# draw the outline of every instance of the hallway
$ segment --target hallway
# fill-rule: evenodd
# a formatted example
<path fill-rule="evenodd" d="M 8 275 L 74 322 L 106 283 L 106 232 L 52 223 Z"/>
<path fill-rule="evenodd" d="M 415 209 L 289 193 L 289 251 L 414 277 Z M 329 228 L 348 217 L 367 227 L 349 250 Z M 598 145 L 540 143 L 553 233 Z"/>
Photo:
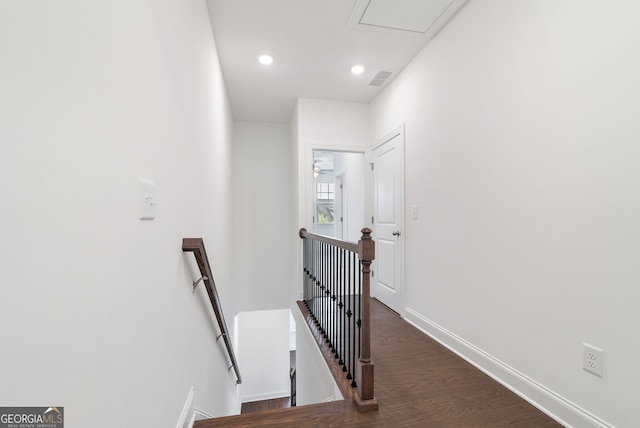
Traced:
<path fill-rule="evenodd" d="M 412 326 L 374 299 L 371 306 L 372 326 L 372 353 L 375 366 L 376 397 L 379 404 L 379 412 L 359 413 L 350 399 L 280 410 L 272 410 L 199 422 L 195 423 L 195 428 L 272 426 L 309 427 L 418 427 L 549 428 L 562 426 Z"/>

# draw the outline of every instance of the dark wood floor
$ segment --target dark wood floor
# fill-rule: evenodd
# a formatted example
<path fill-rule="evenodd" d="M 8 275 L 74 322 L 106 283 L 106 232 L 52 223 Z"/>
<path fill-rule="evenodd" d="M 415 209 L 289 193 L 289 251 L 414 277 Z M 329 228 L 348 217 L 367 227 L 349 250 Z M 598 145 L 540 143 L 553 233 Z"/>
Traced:
<path fill-rule="evenodd" d="M 289 396 L 284 398 L 280 398 L 265 400 L 250 402 L 242 403 L 241 410 L 241 414 L 244 414 L 269 410 L 282 409 L 291 407 Z"/>
<path fill-rule="evenodd" d="M 375 393 L 379 406 L 379 411 L 359 413 L 351 399 L 278 410 L 268 410 L 241 415 L 196 422 L 195 428 L 242 427 L 408 427 L 459 428 L 466 427 L 499 428 L 546 428 L 562 426 L 492 379 L 413 327 L 383 305 L 374 300 L 372 304 L 372 354 L 375 365 Z"/>

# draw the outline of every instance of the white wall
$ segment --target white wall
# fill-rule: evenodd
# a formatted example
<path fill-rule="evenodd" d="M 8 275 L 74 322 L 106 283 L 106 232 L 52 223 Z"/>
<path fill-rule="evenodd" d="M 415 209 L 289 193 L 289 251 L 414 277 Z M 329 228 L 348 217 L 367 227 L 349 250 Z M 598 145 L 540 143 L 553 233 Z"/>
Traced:
<path fill-rule="evenodd" d="M 240 387 L 240 395 L 242 402 L 249 402 L 290 396 L 290 379 L 289 375 L 290 363 L 290 309 L 242 312 L 238 313 L 238 359 L 243 381 Z"/>
<path fill-rule="evenodd" d="M 302 98 L 298 98 L 292 117 L 290 127 L 293 166 L 291 170 L 294 174 L 292 181 L 293 188 L 291 195 L 294 206 L 292 208 L 292 226 L 296 231 L 303 227 L 313 232 L 313 149 L 366 151 L 369 145 L 369 110 L 367 104 Z M 292 279 L 291 304 L 292 311 L 298 311 L 294 301 L 302 299 L 301 291 L 302 277 L 301 241 L 296 235 L 292 244 L 294 257 L 290 269 L 290 275 Z"/>
<path fill-rule="evenodd" d="M 640 375 L 636 362 L 640 347 L 637 279 L 640 275 L 640 167 L 639 77 L 640 28 L 637 24 L 640 3 L 628 1 L 471 1 L 370 106 L 374 140 L 401 124 L 406 123 L 406 213 L 416 204 L 421 212 L 418 220 L 406 219 L 406 301 L 409 319 L 451 344 L 507 381 L 510 376 L 530 395 L 538 386 L 541 403 L 576 426 L 595 426 L 579 408 L 617 427 L 640 426 L 640 414 L 636 410 Z M 604 378 L 600 378 L 581 370 L 583 341 L 604 349 Z"/>
<path fill-rule="evenodd" d="M 288 126 L 283 124 L 236 122 L 234 129 L 233 162 L 233 193 L 234 233 L 233 250 L 234 282 L 236 289 L 236 306 L 239 311 L 282 309 L 289 307 L 289 284 L 292 252 L 289 237 L 297 231 L 291 227 L 290 212 L 290 138 Z"/>
<path fill-rule="evenodd" d="M 296 230 L 302 227 L 312 230 L 313 203 L 313 149 L 366 151 L 369 145 L 369 113 L 367 104 L 299 98 L 292 116 L 290 125 L 292 156 L 293 188 L 291 192 L 294 203 L 292 209 L 292 220 L 297 218 Z M 343 398 L 295 302 L 302 299 L 301 288 L 302 281 L 301 240 L 296 236 L 293 246 L 294 256 L 291 267 L 292 289 L 292 313 L 296 322 L 297 399 L 298 405 L 308 404 Z"/>
<path fill-rule="evenodd" d="M 313 219 L 313 179 L 312 170 L 314 149 L 364 151 L 369 147 L 369 129 L 368 108 L 367 104 L 300 98 L 298 100 L 296 122 L 298 134 L 298 225 L 311 230 Z"/>
<path fill-rule="evenodd" d="M 310 145 L 329 149 L 360 148 L 369 146 L 369 121 L 367 103 L 334 101 L 304 98 L 299 98 L 297 107 L 299 142 L 305 146 Z"/>
<path fill-rule="evenodd" d="M 230 151 L 232 122 L 204 1 L 148 0 L 97 2 L 62 0 L 54 2 L 0 2 L 0 139 L 3 151 L 0 157 L 0 245 L 0 402 L 4 405 L 64 405 L 68 427 L 104 427 L 121 426 L 175 426 L 191 385 L 195 390 L 195 406 L 216 416 L 239 411 L 234 379 L 221 346 L 215 343 L 215 324 L 201 289 L 192 295 L 191 286 L 196 270 L 192 255 L 181 252 L 182 237 L 204 237 L 225 309 L 233 312 L 230 253 L 231 239 Z M 151 179 L 157 186 L 157 218 L 153 221 L 138 220 L 138 178 Z"/>
<path fill-rule="evenodd" d="M 295 232 L 290 234 L 289 245 L 292 250 L 291 265 L 289 270 L 290 280 L 289 288 L 290 302 L 290 307 L 292 312 L 298 310 L 295 302 L 302 299 L 302 268 L 302 244 L 297 232 L 301 227 L 297 221 L 301 214 L 299 211 L 303 204 L 299 202 L 305 198 L 305 188 L 300 183 L 304 176 L 303 170 L 306 170 L 306 165 L 300 161 L 299 132 L 298 107 L 297 101 L 289 124 L 290 147 L 289 170 L 290 174 L 289 178 L 290 182 L 290 217 L 291 229 Z"/>

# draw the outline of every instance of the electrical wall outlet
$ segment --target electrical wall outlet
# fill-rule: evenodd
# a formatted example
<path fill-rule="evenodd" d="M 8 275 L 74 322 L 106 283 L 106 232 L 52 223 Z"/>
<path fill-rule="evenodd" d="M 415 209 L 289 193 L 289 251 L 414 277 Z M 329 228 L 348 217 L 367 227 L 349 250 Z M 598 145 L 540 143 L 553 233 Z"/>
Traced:
<path fill-rule="evenodd" d="M 583 369 L 592 373 L 600 377 L 603 377 L 603 350 L 587 344 L 583 342 Z"/>

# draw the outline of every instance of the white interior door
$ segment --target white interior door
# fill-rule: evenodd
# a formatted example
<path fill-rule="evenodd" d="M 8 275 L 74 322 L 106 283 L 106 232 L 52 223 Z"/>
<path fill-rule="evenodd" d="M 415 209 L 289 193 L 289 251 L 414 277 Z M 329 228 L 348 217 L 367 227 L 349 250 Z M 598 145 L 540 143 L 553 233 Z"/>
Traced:
<path fill-rule="evenodd" d="M 403 284 L 404 256 L 404 132 L 402 127 L 376 143 L 372 151 L 373 159 L 374 203 L 373 233 L 376 243 L 376 250 L 372 295 L 403 316 L 404 304 Z"/>

